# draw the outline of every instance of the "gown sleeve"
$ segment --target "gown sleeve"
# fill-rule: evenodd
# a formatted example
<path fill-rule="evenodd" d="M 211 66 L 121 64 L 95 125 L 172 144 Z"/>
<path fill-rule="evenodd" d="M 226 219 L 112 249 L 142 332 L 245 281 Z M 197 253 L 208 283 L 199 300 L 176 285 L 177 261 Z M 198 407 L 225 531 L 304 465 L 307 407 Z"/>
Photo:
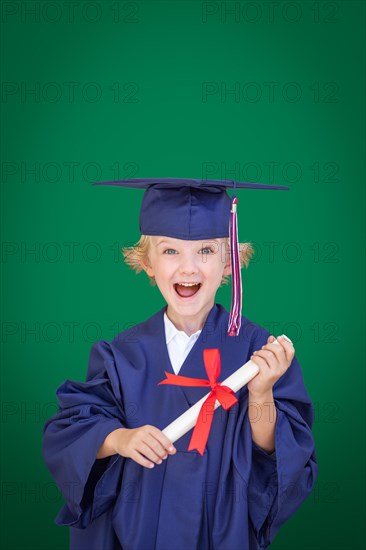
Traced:
<path fill-rule="evenodd" d="M 125 459 L 118 454 L 102 459 L 96 459 L 97 452 L 107 435 L 114 430 L 125 426 L 125 413 L 123 408 L 122 393 L 116 370 L 115 361 L 109 342 L 100 341 L 96 343 L 91 350 L 87 378 L 85 383 L 67 380 L 56 390 L 59 406 L 58 412 L 46 422 L 43 435 L 43 453 L 45 462 L 65 500 L 65 504 L 56 518 L 56 524 L 84 528 L 111 506 L 115 500 Z"/>
<path fill-rule="evenodd" d="M 269 454 L 258 446 L 252 440 L 252 463 L 248 486 L 248 496 L 249 516 L 260 548 L 264 549 L 272 543 L 277 532 L 290 516 L 294 514 L 313 489 L 317 475 L 317 468 L 314 442 L 311 429 L 313 422 L 313 407 L 305 387 L 300 366 L 295 356 L 289 368 L 273 387 L 273 393 L 277 416 L 275 432 L 275 453 Z M 250 429 L 249 419 L 247 413 L 245 420 Z"/>

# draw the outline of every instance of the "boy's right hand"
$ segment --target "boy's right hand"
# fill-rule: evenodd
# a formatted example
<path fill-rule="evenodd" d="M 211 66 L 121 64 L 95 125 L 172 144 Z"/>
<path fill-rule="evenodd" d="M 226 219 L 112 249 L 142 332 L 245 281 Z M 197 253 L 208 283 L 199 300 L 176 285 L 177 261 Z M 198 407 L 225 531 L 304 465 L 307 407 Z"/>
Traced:
<path fill-rule="evenodd" d="M 161 464 L 163 460 L 167 458 L 168 454 L 172 455 L 176 453 L 176 450 L 169 439 L 165 436 L 161 430 L 151 425 L 145 425 L 134 429 L 120 428 L 115 430 L 108 435 L 105 440 L 98 453 L 97 458 L 101 458 L 101 454 L 106 454 L 102 451 L 112 450 L 111 454 L 118 454 L 124 457 L 130 458 L 142 466 L 149 468 L 153 468 L 155 464 Z"/>

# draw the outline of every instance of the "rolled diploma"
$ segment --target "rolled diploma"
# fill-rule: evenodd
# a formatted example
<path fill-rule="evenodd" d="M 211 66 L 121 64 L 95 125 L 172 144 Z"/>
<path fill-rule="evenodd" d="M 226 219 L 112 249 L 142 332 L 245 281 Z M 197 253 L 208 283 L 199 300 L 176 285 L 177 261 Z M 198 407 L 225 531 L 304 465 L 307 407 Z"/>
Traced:
<path fill-rule="evenodd" d="M 167 438 L 173 443 L 195 426 L 201 408 L 208 396 L 210 392 L 201 399 L 161 431 L 167 436 Z M 222 382 L 221 385 L 227 386 L 236 392 L 240 389 L 258 374 L 259 370 L 258 366 L 250 360 L 241 367 Z M 216 399 L 214 410 L 220 406 L 221 406 L 220 402 Z M 284 335 L 282 336 L 292 343 L 290 339 Z M 273 343 L 280 345 L 275 338 Z"/>

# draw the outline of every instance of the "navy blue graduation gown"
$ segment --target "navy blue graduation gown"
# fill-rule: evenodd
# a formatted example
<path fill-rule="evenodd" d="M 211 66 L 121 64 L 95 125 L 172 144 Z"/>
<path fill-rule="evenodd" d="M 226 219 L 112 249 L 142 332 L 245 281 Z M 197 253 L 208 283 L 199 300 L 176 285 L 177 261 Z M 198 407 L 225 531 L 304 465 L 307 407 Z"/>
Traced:
<path fill-rule="evenodd" d="M 246 386 L 236 393 L 239 401 L 227 411 L 221 407 L 215 411 L 209 439 L 203 457 L 196 451 L 187 452 L 192 430 L 176 442 L 177 452 L 152 469 L 145 468 L 130 459 L 116 455 L 98 460 L 94 457 L 109 432 L 120 427 L 134 428 L 147 424 L 163 429 L 208 392 L 207 388 L 158 385 L 165 377 L 164 371 L 173 372 L 165 340 L 164 308 L 148 320 L 118 335 L 112 342 L 100 341 L 92 347 L 86 383 L 67 380 L 57 389 L 60 411 L 46 423 L 44 431 L 44 459 L 66 501 L 56 519 L 57 524 L 70 526 L 70 550 L 191 550 L 198 549 L 235 550 L 264 549 L 272 542 L 279 528 L 298 508 L 312 490 L 317 473 L 314 443 L 312 435 L 313 410 L 296 356 L 287 372 L 275 383 L 273 390 L 277 414 L 275 442 L 276 452 L 270 455 L 252 442 L 248 413 L 248 391 Z M 178 373 L 188 377 L 207 378 L 203 360 L 203 348 L 219 348 L 221 355 L 221 381 L 244 364 L 253 352 L 267 342 L 269 332 L 244 317 L 239 337 L 227 337 L 228 314 L 222 306 L 216 304 L 210 312 L 200 336 Z"/>

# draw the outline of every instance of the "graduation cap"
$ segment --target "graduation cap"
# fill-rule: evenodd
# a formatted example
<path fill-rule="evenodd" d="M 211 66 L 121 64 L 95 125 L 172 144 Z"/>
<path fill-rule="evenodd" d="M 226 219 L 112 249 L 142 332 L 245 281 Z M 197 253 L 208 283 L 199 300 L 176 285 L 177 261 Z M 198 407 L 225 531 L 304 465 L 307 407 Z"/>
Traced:
<path fill-rule="evenodd" d="M 140 212 L 140 232 L 144 235 L 156 235 L 186 240 L 201 240 L 230 237 L 230 248 L 232 283 L 232 299 L 228 330 L 229 336 L 238 336 L 241 322 L 242 290 L 239 250 L 237 216 L 236 212 L 237 204 L 236 189 L 289 190 L 287 186 L 276 186 L 256 183 L 238 182 L 226 180 L 201 180 L 181 178 L 138 178 L 136 179 L 114 180 L 94 183 L 93 185 L 101 185 L 145 189 Z M 226 189 L 234 189 L 234 196 L 230 198 Z"/>

